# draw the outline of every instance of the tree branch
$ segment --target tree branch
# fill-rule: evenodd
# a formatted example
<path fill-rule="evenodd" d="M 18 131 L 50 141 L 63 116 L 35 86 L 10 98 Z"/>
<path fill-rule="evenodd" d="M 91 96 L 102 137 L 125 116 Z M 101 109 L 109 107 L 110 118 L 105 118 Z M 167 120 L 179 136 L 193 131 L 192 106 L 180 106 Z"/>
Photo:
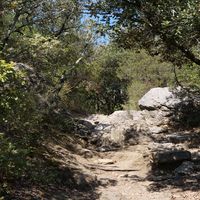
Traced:
<path fill-rule="evenodd" d="M 144 13 L 147 17 L 143 16 L 144 22 L 149 26 L 150 26 L 154 34 L 159 35 L 160 35 L 164 42 L 168 45 L 173 46 L 177 49 L 181 51 L 185 56 L 187 59 L 200 66 L 200 59 L 195 56 L 194 53 L 182 45 L 178 43 L 175 39 L 175 37 L 171 36 L 172 37 L 167 37 L 167 35 L 161 31 L 159 31 L 163 29 L 159 26 L 159 27 L 155 25 L 154 24 L 150 19 L 150 17 L 148 17 L 148 14 L 149 13 Z"/>

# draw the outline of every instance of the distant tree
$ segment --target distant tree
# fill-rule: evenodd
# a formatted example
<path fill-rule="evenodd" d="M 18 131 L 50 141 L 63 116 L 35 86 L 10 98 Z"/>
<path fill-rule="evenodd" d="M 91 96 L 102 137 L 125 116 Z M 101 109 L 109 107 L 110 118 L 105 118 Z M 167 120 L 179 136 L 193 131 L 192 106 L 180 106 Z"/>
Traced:
<path fill-rule="evenodd" d="M 115 59 L 113 54 L 113 57 L 107 58 L 105 60 L 102 64 L 102 69 L 99 75 L 98 82 L 97 81 L 98 87 L 98 88 L 96 92 L 97 102 L 96 102 L 98 106 L 98 111 L 102 111 L 107 114 L 109 114 L 115 111 L 123 108 L 122 106 L 127 102 L 128 98 L 127 88 L 128 86 L 129 80 L 124 77 L 120 77 L 118 73 L 119 67 L 119 61 L 116 57 Z"/>

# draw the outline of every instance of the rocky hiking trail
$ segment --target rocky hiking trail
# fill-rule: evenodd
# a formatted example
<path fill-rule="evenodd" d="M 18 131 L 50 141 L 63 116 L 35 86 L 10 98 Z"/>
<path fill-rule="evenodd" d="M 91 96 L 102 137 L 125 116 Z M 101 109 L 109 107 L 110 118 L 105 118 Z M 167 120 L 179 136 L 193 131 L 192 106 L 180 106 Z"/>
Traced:
<path fill-rule="evenodd" d="M 146 199 L 154 200 L 158 200 L 160 199 L 167 200 L 178 199 L 176 200 L 187 199 L 192 199 L 196 200 L 200 199 L 200 192 L 183 191 L 178 188 L 166 188 L 162 190 L 154 191 L 151 190 L 151 186 L 153 182 L 147 180 L 147 176 L 149 171 L 148 163 L 143 156 L 146 151 L 145 145 L 138 145 L 134 147 L 130 147 L 127 149 L 122 151 L 109 153 L 102 159 L 95 160 L 91 163 L 97 163 L 92 168 L 94 173 L 101 182 L 102 186 L 97 189 L 97 192 L 100 200 L 148 200 Z M 159 183 L 162 184 L 162 182 Z"/>
<path fill-rule="evenodd" d="M 174 111 L 177 107 L 184 111 L 191 108 L 188 100 L 178 99 L 178 97 L 167 88 L 154 88 L 147 93 L 138 103 L 142 111 L 117 111 L 110 115 L 91 115 L 80 120 L 80 126 L 78 130 L 81 137 L 85 138 L 87 142 L 86 149 L 82 150 L 83 154 L 86 158 L 85 165 L 91 175 L 94 176 L 99 183 L 95 190 L 97 196 L 93 199 L 108 200 L 181 200 L 187 199 L 194 200 L 200 200 L 200 128 L 183 129 L 172 127 L 171 122 Z"/>
<path fill-rule="evenodd" d="M 185 199 L 200 200 L 200 174 L 197 169 L 199 166 L 197 161 L 196 169 L 189 161 L 184 161 L 184 156 L 180 162 L 191 164 L 193 167 L 187 170 L 180 175 L 175 173 L 175 171 L 181 164 L 174 163 L 169 160 L 169 165 L 176 164 L 170 168 L 164 169 L 157 167 L 152 170 L 152 156 L 153 152 L 163 152 L 163 147 L 166 151 L 168 147 L 170 152 L 174 153 L 173 149 L 177 152 L 182 152 L 189 150 L 192 154 L 193 160 L 198 160 L 199 152 L 197 148 L 191 148 L 187 147 L 194 136 L 197 141 L 200 135 L 185 131 L 180 133 L 160 133 L 153 136 L 145 133 L 140 130 L 140 135 L 136 138 L 135 145 L 132 140 L 130 144 L 122 143 L 125 138 L 124 134 L 128 131 L 130 134 L 130 128 L 136 123 L 128 125 L 128 121 L 126 118 L 126 129 L 123 125 L 123 122 L 120 127 L 121 120 L 124 120 L 125 115 L 130 116 L 130 112 L 122 111 L 118 111 L 110 116 L 96 115 L 90 116 L 87 120 L 96 124 L 96 130 L 105 133 L 101 135 L 103 142 L 101 142 L 101 148 L 96 149 L 100 152 L 91 158 L 87 158 L 87 166 L 93 175 L 95 175 L 101 184 L 97 189 L 98 199 L 103 200 L 144 200 L 148 199 L 153 200 L 174 200 L 172 199 L 180 200 Z M 109 136 L 104 137 L 104 134 L 112 134 L 113 131 L 118 134 L 117 138 L 107 137 Z M 116 150 L 117 142 L 122 145 L 123 144 L 123 148 Z M 143 129 L 147 128 L 140 118 L 140 123 L 143 123 Z M 113 144 L 114 150 L 108 148 L 108 146 L 112 147 Z M 148 118 L 148 120 L 155 120 L 155 115 L 152 119 Z M 137 123 L 137 126 L 141 128 L 141 124 Z M 109 122 L 106 127 L 105 121 Z M 110 126 L 111 126 L 109 130 L 105 131 Z M 136 132 L 132 132 L 132 134 L 136 134 Z M 136 113 L 134 112 L 134 117 Z M 144 114 L 142 118 L 144 119 Z"/>
<path fill-rule="evenodd" d="M 30 194 L 30 188 L 22 192 L 25 194 L 29 191 L 26 197 L 21 199 L 21 193 L 17 190 L 15 194 L 19 193 L 19 198 L 14 199 L 26 200 L 29 199 L 62 200 L 167 200 L 200 200 L 200 128 L 176 128 L 171 125 L 171 121 L 174 112 L 173 108 L 184 101 L 177 100 L 168 88 L 155 88 L 150 91 L 150 96 L 148 93 L 138 102 L 142 110 L 138 111 L 131 110 L 127 111 L 116 111 L 110 115 L 97 114 L 86 116 L 76 116 L 77 127 L 75 136 L 71 136 L 63 134 L 51 139 L 43 145 L 48 150 L 44 158 L 49 159 L 57 166 L 61 179 L 60 184 L 52 184 L 45 188 L 37 187 L 32 191 L 34 198 L 29 198 Z M 186 102 L 186 107 L 180 107 L 187 111 L 188 103 Z"/>

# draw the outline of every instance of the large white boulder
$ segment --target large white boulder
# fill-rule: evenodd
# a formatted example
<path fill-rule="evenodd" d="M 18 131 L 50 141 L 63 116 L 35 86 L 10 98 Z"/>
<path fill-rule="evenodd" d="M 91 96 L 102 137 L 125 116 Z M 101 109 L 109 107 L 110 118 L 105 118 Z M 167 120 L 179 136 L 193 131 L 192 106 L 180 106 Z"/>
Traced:
<path fill-rule="evenodd" d="M 154 88 L 152 89 L 148 92 L 140 99 L 138 103 L 139 103 L 139 107 L 142 109 L 150 110 L 154 110 L 164 108 L 170 109 L 174 107 L 182 101 L 177 97 L 176 96 L 168 87 L 163 88 L 157 87 L 159 88 Z"/>

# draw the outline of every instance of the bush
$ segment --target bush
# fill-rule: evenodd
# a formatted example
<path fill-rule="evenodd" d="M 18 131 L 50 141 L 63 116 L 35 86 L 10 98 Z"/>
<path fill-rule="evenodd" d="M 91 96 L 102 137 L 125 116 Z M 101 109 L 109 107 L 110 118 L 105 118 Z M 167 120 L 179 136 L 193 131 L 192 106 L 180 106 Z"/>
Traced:
<path fill-rule="evenodd" d="M 15 70 L 15 64 L 13 63 L 8 63 L 4 60 L 0 60 L 0 96 L 1 94 L 0 103 L 0 108 L 1 112 L 0 115 L 0 121 L 1 125 L 0 129 L 3 131 L 16 130 L 14 129 L 22 130 L 22 129 L 26 130 L 28 125 L 29 126 L 34 120 L 35 122 L 38 120 L 33 119 L 34 117 L 35 104 L 33 94 L 27 88 L 26 72 Z"/>

